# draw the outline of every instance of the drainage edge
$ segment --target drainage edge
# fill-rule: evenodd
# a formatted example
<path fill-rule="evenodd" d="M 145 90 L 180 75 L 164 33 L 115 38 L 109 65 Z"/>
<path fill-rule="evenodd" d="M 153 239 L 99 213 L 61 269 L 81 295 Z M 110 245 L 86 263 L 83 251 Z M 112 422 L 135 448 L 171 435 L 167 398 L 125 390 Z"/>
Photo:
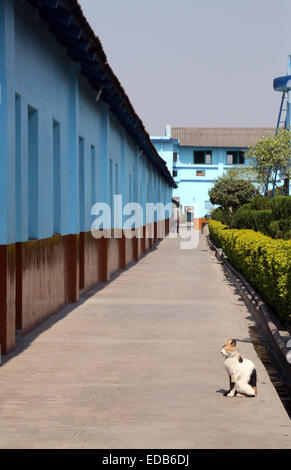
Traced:
<path fill-rule="evenodd" d="M 279 326 L 286 336 L 282 337 L 277 325 L 280 323 L 277 317 L 272 313 L 270 309 L 240 272 L 238 272 L 224 256 L 222 252 L 215 246 L 211 240 L 209 235 L 205 235 L 211 249 L 214 250 L 217 258 L 224 266 L 234 284 L 237 288 L 246 305 L 254 317 L 258 325 L 267 339 L 271 344 L 273 352 L 281 369 L 283 375 L 286 377 L 286 381 L 291 385 L 291 365 L 287 359 L 287 354 L 291 351 L 287 347 L 287 343 L 291 338 L 287 330 L 285 330 L 280 324 Z"/>

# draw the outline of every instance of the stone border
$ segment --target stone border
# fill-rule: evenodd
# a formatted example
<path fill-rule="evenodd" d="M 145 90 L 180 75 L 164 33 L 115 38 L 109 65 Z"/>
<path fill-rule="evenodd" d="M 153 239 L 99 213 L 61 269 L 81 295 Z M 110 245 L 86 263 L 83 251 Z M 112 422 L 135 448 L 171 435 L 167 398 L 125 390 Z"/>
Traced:
<path fill-rule="evenodd" d="M 283 327 L 277 317 L 276 317 L 241 273 L 236 270 L 225 257 L 222 250 L 217 248 L 210 239 L 210 235 L 205 235 L 211 249 L 215 251 L 215 255 L 219 262 L 223 264 L 234 285 L 235 285 L 249 310 L 253 315 L 263 334 L 270 345 L 275 356 L 287 380 L 291 385 L 291 363 L 288 362 L 287 358 L 287 354 L 290 353 L 290 348 L 287 347 L 287 343 L 291 338 L 290 334 Z"/>

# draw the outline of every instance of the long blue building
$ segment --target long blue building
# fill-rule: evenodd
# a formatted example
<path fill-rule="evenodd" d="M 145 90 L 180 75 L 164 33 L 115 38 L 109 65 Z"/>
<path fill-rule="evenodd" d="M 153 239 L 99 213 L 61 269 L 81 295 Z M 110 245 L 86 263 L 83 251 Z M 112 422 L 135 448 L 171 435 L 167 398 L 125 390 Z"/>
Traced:
<path fill-rule="evenodd" d="M 164 162 L 157 152 L 123 88 L 110 66 L 100 41 L 93 32 L 76 0 L 0 0 L 0 290 L 0 340 L 2 352 L 8 352 L 14 349 L 16 330 L 26 333 L 66 304 L 77 301 L 82 291 L 109 279 L 111 275 L 147 251 L 157 239 L 159 224 L 165 223 L 168 231 L 170 215 L 156 214 L 148 220 L 144 212 L 140 227 L 133 227 L 143 235 L 127 238 L 123 232 L 117 237 L 104 235 L 109 226 L 102 226 L 99 239 L 91 235 L 91 208 L 97 201 L 113 205 L 114 195 L 122 195 L 124 204 L 137 201 L 144 209 L 147 202 L 170 202 L 175 183 Z M 119 223 L 114 219 L 113 229 L 123 229 L 124 216 Z"/>
<path fill-rule="evenodd" d="M 211 128 L 189 127 L 175 127 L 167 126 L 165 136 L 159 137 L 150 137 L 161 157 L 165 160 L 170 171 L 177 185 L 173 192 L 173 196 L 179 199 L 187 214 L 188 220 L 197 219 L 202 220 L 210 213 L 213 208 L 210 202 L 208 193 L 217 178 L 224 175 L 229 168 L 248 166 L 248 162 L 244 159 L 244 152 L 249 146 L 254 144 L 262 137 L 275 134 L 275 128 Z"/>

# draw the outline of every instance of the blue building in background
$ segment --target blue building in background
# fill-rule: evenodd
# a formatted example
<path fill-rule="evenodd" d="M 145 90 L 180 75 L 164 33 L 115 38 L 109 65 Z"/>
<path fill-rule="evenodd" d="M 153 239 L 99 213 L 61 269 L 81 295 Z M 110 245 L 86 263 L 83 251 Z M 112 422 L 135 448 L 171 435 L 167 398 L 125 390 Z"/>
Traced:
<path fill-rule="evenodd" d="M 103 226 L 98 239 L 91 235 L 91 208 L 96 202 L 108 203 L 113 208 L 114 195 L 122 195 L 123 205 L 134 202 L 145 208 L 146 203 L 171 202 L 175 183 L 165 164 L 152 144 L 149 136 L 118 79 L 111 69 L 99 38 L 93 32 L 76 0 L 0 0 L 0 327 L 1 352 L 9 352 L 15 347 L 16 331 L 26 333 L 68 303 L 77 301 L 81 292 L 109 279 L 113 273 L 123 268 L 148 250 L 158 238 L 159 226 L 165 224 L 168 231 L 171 214 L 157 214 L 147 219 L 145 210 L 139 227 L 135 227 L 134 236 L 130 238 L 122 231 L 124 219 L 113 220 L 115 229 L 120 229 L 119 236 L 107 237 L 110 226 Z"/>
<path fill-rule="evenodd" d="M 225 128 L 175 127 L 167 126 L 165 137 L 150 137 L 161 157 L 165 160 L 170 171 L 178 187 L 173 192 L 173 197 L 178 198 L 186 213 L 188 221 L 193 219 L 204 219 L 213 208 L 210 202 L 208 192 L 213 185 L 215 180 L 231 168 L 247 166 L 244 156 L 244 152 L 249 146 L 254 144 L 262 137 L 274 135 L 276 128 Z"/>

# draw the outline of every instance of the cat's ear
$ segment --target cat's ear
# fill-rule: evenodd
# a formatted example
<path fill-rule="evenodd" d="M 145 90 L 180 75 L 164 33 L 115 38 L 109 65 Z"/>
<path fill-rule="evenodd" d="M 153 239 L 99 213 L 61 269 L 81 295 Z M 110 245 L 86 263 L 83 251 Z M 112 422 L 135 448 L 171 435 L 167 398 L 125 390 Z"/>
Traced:
<path fill-rule="evenodd" d="M 232 339 L 231 344 L 231 346 L 236 347 L 237 345 L 237 343 L 235 339 Z"/>

